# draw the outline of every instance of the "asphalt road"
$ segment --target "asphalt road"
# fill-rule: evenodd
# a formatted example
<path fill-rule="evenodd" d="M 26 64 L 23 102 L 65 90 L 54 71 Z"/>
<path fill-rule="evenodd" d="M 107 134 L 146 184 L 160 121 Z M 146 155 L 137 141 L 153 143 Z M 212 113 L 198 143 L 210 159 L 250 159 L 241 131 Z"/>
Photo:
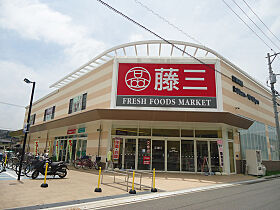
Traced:
<path fill-rule="evenodd" d="M 201 192 L 191 193 L 182 195 L 178 195 L 166 198 L 152 200 L 124 205 L 111 207 L 105 209 L 121 209 L 119 210 L 128 209 L 138 210 L 149 209 L 158 209 L 162 210 L 167 209 L 200 209 L 198 210 L 204 209 L 211 210 L 224 209 L 229 210 L 234 209 L 267 210 L 265 209 L 276 210 L 280 210 L 280 178 L 267 180 L 262 182 L 238 185 L 237 186 L 205 191 Z"/>

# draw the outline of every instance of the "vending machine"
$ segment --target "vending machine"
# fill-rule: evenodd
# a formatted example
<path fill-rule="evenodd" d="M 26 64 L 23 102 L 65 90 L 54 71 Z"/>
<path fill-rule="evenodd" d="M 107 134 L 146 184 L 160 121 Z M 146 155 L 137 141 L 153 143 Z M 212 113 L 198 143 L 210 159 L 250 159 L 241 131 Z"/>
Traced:
<path fill-rule="evenodd" d="M 264 165 L 263 167 L 262 163 L 261 152 L 260 150 L 246 150 L 246 167 L 249 175 L 253 175 L 260 176 L 265 175 Z"/>

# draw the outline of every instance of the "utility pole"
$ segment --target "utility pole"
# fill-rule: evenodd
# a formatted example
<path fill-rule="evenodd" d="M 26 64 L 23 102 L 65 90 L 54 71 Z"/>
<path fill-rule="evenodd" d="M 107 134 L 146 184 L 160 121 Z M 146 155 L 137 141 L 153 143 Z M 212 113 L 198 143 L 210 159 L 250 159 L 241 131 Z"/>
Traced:
<path fill-rule="evenodd" d="M 276 74 L 274 74 L 271 65 L 272 63 L 278 54 L 280 54 L 280 53 L 276 53 L 272 55 L 271 56 L 268 52 L 267 54 L 269 70 L 269 76 L 271 88 L 272 94 L 272 98 L 274 111 L 275 119 L 276 128 L 278 143 L 279 161 L 280 159 L 280 132 L 279 123 L 277 107 L 276 96 L 276 92 L 274 86 L 274 85 L 276 82 Z M 270 58 L 273 57 L 272 61 L 271 62 Z"/>

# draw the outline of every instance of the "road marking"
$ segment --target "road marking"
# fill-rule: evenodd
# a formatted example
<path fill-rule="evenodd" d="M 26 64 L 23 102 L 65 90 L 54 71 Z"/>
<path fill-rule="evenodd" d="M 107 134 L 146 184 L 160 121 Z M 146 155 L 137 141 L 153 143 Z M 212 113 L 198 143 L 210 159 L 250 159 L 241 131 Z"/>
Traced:
<path fill-rule="evenodd" d="M 175 191 L 170 192 L 166 192 L 152 193 L 143 195 L 135 196 L 128 196 L 130 197 L 112 199 L 96 201 L 95 202 L 91 202 L 80 204 L 69 205 L 58 207 L 50 208 L 53 209 L 67 209 L 75 208 L 86 209 L 100 209 L 124 205 L 151 200 L 169 197 L 172 196 L 185 194 L 204 191 L 208 190 L 212 190 L 222 188 L 234 186 L 239 185 L 238 183 L 234 183 L 230 184 L 221 184 L 190 189 Z"/>
<path fill-rule="evenodd" d="M 14 175 L 7 171 L 5 172 L 3 173 L 5 173 L 12 177 L 13 178 L 17 179 L 18 177 Z"/>

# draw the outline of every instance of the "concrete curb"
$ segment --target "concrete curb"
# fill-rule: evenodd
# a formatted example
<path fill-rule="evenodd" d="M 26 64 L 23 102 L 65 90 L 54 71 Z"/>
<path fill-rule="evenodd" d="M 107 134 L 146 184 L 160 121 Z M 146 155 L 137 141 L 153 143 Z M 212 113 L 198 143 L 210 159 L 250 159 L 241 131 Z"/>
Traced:
<path fill-rule="evenodd" d="M 141 192 L 136 195 L 128 194 L 129 193 L 124 194 L 109 196 L 98 197 L 85 199 L 68 201 L 62 202 L 53 203 L 47 204 L 38 205 L 15 208 L 11 208 L 5 210 L 28 210 L 45 209 L 59 207 L 74 205 L 80 204 L 84 204 L 92 202 L 108 200 L 113 199 L 128 197 L 133 196 L 148 194 L 152 193 L 148 191 L 146 192 Z"/>
<path fill-rule="evenodd" d="M 124 194 L 111 196 L 107 196 L 87 199 L 76 200 L 70 201 L 39 205 L 16 208 L 12 208 L 8 210 L 17 210 L 21 209 L 28 210 L 39 209 L 56 208 L 54 209 L 66 208 L 94 205 L 102 205 L 97 203 L 103 203 L 104 206 L 106 202 L 115 203 L 115 205 L 124 203 L 129 202 L 138 202 L 151 199 L 155 199 L 167 197 L 177 195 L 211 190 L 228 187 L 231 187 L 244 184 L 252 184 L 267 181 L 271 179 L 280 177 L 280 175 L 271 175 L 273 176 L 259 178 L 259 179 L 250 180 L 234 182 L 225 184 L 219 184 L 207 186 L 203 187 L 193 188 L 182 190 L 166 192 L 161 190 L 157 193 L 151 193 L 150 191 L 138 193 L 136 195 L 130 194 Z"/>
<path fill-rule="evenodd" d="M 277 175 L 266 176 L 263 178 L 267 179 L 271 179 L 280 177 L 280 174 L 275 174 Z"/>

